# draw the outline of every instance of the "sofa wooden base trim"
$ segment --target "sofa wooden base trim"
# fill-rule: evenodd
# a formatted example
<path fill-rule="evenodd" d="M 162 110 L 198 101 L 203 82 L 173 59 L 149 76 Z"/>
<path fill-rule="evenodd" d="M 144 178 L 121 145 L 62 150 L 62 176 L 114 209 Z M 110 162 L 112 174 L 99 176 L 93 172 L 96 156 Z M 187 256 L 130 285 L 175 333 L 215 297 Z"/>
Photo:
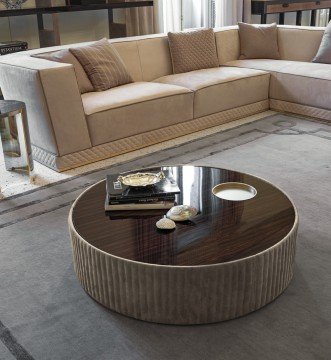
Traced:
<path fill-rule="evenodd" d="M 63 171 L 119 155 L 128 152 L 182 136 L 236 120 L 262 112 L 269 109 L 269 99 L 263 101 L 224 111 L 178 124 L 136 135 L 100 145 L 81 151 L 61 156 L 55 155 L 35 146 L 32 146 L 33 154 L 34 159 L 48 167 L 58 171 Z"/>
<path fill-rule="evenodd" d="M 326 120 L 331 120 L 331 111 L 329 110 L 317 108 L 299 104 L 284 101 L 272 99 L 270 99 L 270 107 L 273 111 L 274 110 L 292 113 L 316 118 Z"/>

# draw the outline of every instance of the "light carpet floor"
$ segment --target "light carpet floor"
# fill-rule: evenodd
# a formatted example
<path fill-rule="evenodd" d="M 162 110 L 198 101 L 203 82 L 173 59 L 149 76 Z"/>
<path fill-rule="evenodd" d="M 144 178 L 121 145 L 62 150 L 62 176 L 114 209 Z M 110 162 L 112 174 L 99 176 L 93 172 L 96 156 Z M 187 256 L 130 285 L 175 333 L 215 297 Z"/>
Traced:
<path fill-rule="evenodd" d="M 199 359 L 244 360 L 329 360 L 331 352 L 331 223 L 330 219 L 331 201 L 331 126 L 314 121 L 276 114 L 257 121 L 164 150 L 112 167 L 113 170 L 121 171 L 160 164 L 195 164 L 222 167 L 250 173 L 269 180 L 289 194 L 297 206 L 300 219 L 294 277 L 288 289 L 276 300 L 262 309 L 241 318 L 217 324 L 194 326 L 179 326 L 161 325 L 138 321 L 104 309 L 87 295 L 77 281 L 73 268 L 70 242 L 67 226 L 67 217 L 71 203 L 85 187 L 103 178 L 107 173 L 107 169 L 94 171 L 13 196 L 0 202 L 0 359 L 71 360 L 132 360 L 150 359 L 161 360 L 175 359 L 192 360 Z"/>

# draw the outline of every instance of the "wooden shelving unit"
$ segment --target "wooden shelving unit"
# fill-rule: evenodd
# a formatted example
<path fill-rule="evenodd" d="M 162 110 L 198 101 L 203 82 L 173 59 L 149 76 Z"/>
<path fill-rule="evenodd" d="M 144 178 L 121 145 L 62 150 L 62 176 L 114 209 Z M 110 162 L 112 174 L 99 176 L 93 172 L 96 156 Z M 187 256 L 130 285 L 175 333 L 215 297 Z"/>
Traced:
<path fill-rule="evenodd" d="M 284 24 L 285 14 L 291 12 L 296 12 L 296 25 L 301 25 L 302 15 L 302 11 L 311 11 L 311 16 L 310 25 L 315 27 L 316 23 L 316 14 L 317 10 L 322 9 L 331 9 L 331 0 L 321 0 L 317 1 L 305 0 L 252 0 L 252 15 L 261 15 L 261 23 L 266 25 L 267 21 L 267 16 L 270 14 L 279 14 L 279 24 Z M 331 10 L 329 13 L 329 20 L 331 20 Z"/>
<path fill-rule="evenodd" d="M 109 28 L 109 38 L 126 36 L 125 25 L 116 23 L 114 22 L 113 9 L 123 9 L 149 6 L 153 6 L 153 1 L 137 1 L 131 2 L 107 0 L 102 3 L 99 1 L 95 3 L 87 3 L 83 2 L 80 4 L 74 4 L 69 0 L 65 0 L 65 5 L 61 6 L 52 6 L 52 0 L 36 0 L 38 6 L 31 8 L 16 9 L 14 10 L 0 10 L 0 17 L 8 17 L 30 15 L 36 15 L 37 17 L 39 34 L 40 47 L 45 47 L 57 45 L 60 45 L 60 34 L 58 14 L 63 13 L 84 11 L 99 10 L 104 9 L 108 10 Z M 43 16 L 45 14 L 51 14 L 52 22 L 52 29 L 46 29 L 44 25 Z"/>

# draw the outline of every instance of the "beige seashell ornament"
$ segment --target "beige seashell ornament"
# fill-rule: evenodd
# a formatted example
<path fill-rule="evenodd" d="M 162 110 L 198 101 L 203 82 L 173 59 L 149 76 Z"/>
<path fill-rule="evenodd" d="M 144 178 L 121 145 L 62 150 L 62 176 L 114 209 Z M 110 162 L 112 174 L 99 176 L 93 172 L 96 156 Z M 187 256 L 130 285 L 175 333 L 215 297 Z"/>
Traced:
<path fill-rule="evenodd" d="M 166 216 L 170 219 L 174 221 L 185 221 L 197 215 L 198 212 L 197 209 L 191 206 L 187 205 L 178 205 L 173 207 L 168 211 Z"/>
<path fill-rule="evenodd" d="M 165 217 L 161 219 L 156 222 L 156 226 L 158 229 L 165 230 L 170 230 L 175 228 L 176 226 L 175 222 L 173 220 L 166 218 L 166 215 Z"/>

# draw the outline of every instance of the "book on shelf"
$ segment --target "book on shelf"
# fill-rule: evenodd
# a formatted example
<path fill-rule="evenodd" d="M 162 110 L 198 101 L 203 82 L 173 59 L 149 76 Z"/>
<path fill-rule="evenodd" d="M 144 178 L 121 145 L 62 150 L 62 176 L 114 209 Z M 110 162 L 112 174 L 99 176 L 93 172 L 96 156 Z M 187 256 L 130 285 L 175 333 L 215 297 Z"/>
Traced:
<path fill-rule="evenodd" d="M 151 186 L 139 187 L 133 187 L 125 185 L 118 180 L 119 174 L 115 174 L 107 175 L 106 182 L 106 190 L 107 194 L 106 198 L 105 207 L 105 211 L 116 210 L 127 210 L 150 209 L 170 209 L 175 203 L 175 195 L 181 192 L 170 171 L 168 170 L 162 170 L 165 176 L 161 181 Z"/>
<path fill-rule="evenodd" d="M 5 42 L 0 42 L 0 55 L 4 55 L 17 52 L 24 51 L 28 49 L 28 43 L 23 41 L 7 41 Z"/>

